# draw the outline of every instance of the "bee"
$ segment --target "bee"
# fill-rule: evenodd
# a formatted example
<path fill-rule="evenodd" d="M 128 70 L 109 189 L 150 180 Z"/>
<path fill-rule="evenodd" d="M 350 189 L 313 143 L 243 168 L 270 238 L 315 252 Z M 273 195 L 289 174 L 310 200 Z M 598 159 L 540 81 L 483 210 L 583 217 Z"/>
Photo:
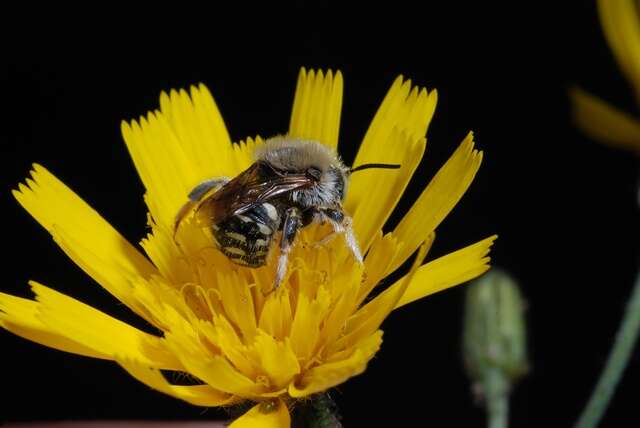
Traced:
<path fill-rule="evenodd" d="M 351 218 L 343 211 L 342 204 L 345 198 L 351 172 L 369 168 L 399 168 L 399 165 L 377 164 L 367 164 L 354 168 L 348 168 L 330 148 L 318 142 L 282 137 L 273 137 L 257 148 L 254 154 L 255 162 L 235 178 L 219 177 L 207 180 L 197 185 L 188 195 L 189 200 L 178 212 L 174 225 L 174 238 L 181 223 L 188 214 L 195 211 L 197 219 L 210 228 L 217 248 L 234 263 L 253 268 L 265 266 L 272 245 L 279 235 L 280 252 L 274 284 L 274 289 L 278 287 L 286 274 L 289 255 L 299 229 L 314 223 L 329 223 L 333 230 L 332 235 L 343 234 L 347 245 L 355 260 L 362 265 L 362 255 L 353 231 Z"/>

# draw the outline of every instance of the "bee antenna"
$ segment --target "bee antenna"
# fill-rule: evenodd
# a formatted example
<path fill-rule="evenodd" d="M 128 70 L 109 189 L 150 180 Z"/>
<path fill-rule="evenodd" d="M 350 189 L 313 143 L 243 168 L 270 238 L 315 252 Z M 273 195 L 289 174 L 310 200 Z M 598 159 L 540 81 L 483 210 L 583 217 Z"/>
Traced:
<path fill-rule="evenodd" d="M 363 164 L 350 170 L 351 173 L 362 170 L 371 168 L 386 169 L 397 169 L 401 167 L 401 165 L 397 164 L 388 164 L 374 163 L 370 163 L 368 164 Z"/>

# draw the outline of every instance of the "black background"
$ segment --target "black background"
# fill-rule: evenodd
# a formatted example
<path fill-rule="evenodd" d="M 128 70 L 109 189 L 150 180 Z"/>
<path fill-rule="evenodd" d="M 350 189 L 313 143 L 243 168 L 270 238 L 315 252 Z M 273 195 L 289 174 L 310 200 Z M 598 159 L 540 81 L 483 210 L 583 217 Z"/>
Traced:
<path fill-rule="evenodd" d="M 27 280 L 33 278 L 135 324 L 137 320 L 68 260 L 47 235 L 14 201 L 9 191 L 25 178 L 32 161 L 42 163 L 85 199 L 133 243 L 146 231 L 142 188 L 118 131 L 120 120 L 134 118 L 157 106 L 158 92 L 202 82 L 212 90 L 234 141 L 257 134 L 268 136 L 286 131 L 299 66 L 341 69 L 346 79 L 341 134 L 342 155 L 349 162 L 384 94 L 398 73 L 439 91 L 439 104 L 428 135 L 427 153 L 399 209 L 404 211 L 471 128 L 486 158 L 472 187 L 440 228 L 432 258 L 496 233 L 501 235 L 492 252 L 493 264 L 507 269 L 519 279 L 527 299 L 532 373 L 513 391 L 511 420 L 514 427 L 569 426 L 576 418 L 603 363 L 633 280 L 639 252 L 636 197 L 637 157 L 601 145 L 581 135 L 571 124 L 566 89 L 574 82 L 629 111 L 636 111 L 631 93 L 601 35 L 594 3 L 583 1 L 504 6 L 458 2 L 416 10 L 408 5 L 388 4 L 375 19 L 366 16 L 369 7 L 361 6 L 362 14 L 346 17 L 342 6 L 321 2 L 292 4 L 271 14 L 248 17 L 250 6 L 242 14 L 199 10 L 160 10 L 138 21 L 122 10 L 120 18 L 100 25 L 100 11 L 75 10 L 83 17 L 69 26 L 52 18 L 47 24 L 19 24 L 6 43 L 0 66 L 2 93 L 0 198 L 4 220 L 3 291 L 28 297 Z M 432 426 L 483 426 L 484 414 L 474 404 L 462 369 L 459 342 L 464 287 L 458 287 L 403 308 L 384 322 L 384 345 L 365 373 L 338 387 L 334 394 L 347 425 L 417 423 Z M 53 351 L 1 331 L 3 397 L 0 401 L 0 421 L 83 419 L 206 419 L 224 416 L 224 412 L 193 407 L 153 391 L 132 379 L 114 364 Z M 625 415 L 636 410 L 640 386 L 640 359 L 635 355 L 602 426 L 629 426 Z"/>

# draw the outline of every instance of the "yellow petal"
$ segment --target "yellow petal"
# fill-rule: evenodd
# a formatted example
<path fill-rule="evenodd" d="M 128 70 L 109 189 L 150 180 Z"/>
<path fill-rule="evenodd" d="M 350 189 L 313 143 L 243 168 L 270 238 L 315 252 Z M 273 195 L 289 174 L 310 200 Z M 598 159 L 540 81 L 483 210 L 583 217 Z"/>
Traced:
<path fill-rule="evenodd" d="M 245 141 L 241 141 L 232 145 L 235 163 L 233 169 L 229 174 L 230 178 L 237 175 L 251 166 L 254 162 L 254 152 L 256 147 L 264 143 L 264 140 L 258 135 L 253 138 L 248 137 Z"/>
<path fill-rule="evenodd" d="M 435 90 L 428 92 L 425 88 L 412 87 L 410 80 L 404 81 L 400 75 L 394 82 L 378 110 L 364 138 L 354 162 L 354 166 L 369 163 L 387 162 L 387 156 L 397 148 L 387 143 L 392 133 L 397 132 L 405 133 L 409 137 L 407 142 L 412 142 L 425 137 L 428 126 L 433 116 L 437 101 L 437 94 Z"/>
<path fill-rule="evenodd" d="M 182 386 L 170 384 L 158 369 L 146 366 L 136 361 L 123 358 L 117 358 L 117 362 L 132 376 L 141 382 L 156 390 L 187 402 L 193 405 L 211 407 L 228 405 L 238 400 L 234 396 L 220 392 L 207 385 Z"/>
<path fill-rule="evenodd" d="M 146 365 L 166 369 L 181 369 L 182 367 L 175 357 L 165 348 L 163 339 L 143 332 L 129 325 L 109 316 L 94 308 L 38 283 L 31 280 L 30 284 L 36 296 L 38 307 L 37 317 L 49 332 L 62 336 L 104 355 L 105 358 L 114 359 L 117 355 L 138 361 Z"/>
<path fill-rule="evenodd" d="M 311 298 L 303 292 L 300 292 L 297 299 L 297 304 L 290 334 L 291 344 L 295 353 L 304 363 L 310 359 L 314 351 L 319 338 L 321 325 L 326 315 L 327 310 L 331 302 L 331 297 L 324 287 L 320 287 L 317 294 L 316 298 Z"/>
<path fill-rule="evenodd" d="M 366 275 L 359 288 L 358 297 L 355 303 L 357 308 L 367 297 L 371 292 L 388 274 L 392 272 L 392 264 L 400 247 L 393 233 L 388 233 L 384 236 L 379 232 L 380 239 L 375 240 L 364 262 Z M 430 247 L 435 239 L 435 234 L 431 234 L 426 240 L 427 246 Z"/>
<path fill-rule="evenodd" d="M 351 355 L 344 359 L 320 365 L 311 369 L 306 372 L 300 382 L 296 384 L 291 384 L 288 391 L 291 397 L 302 397 L 323 391 L 342 383 L 348 379 L 361 373 L 365 370 L 367 364 L 378 350 L 382 342 L 382 331 L 378 330 L 367 337 L 355 346 Z"/>
<path fill-rule="evenodd" d="M 573 114 L 574 120 L 581 130 L 594 139 L 609 144 L 614 147 L 633 150 L 640 153 L 640 121 L 629 114 L 610 105 L 601 99 L 579 88 L 575 87 L 570 90 L 570 95 L 573 105 Z"/>
<path fill-rule="evenodd" d="M 225 357 L 217 356 L 203 358 L 203 354 L 197 355 L 186 355 L 184 354 L 179 356 L 187 371 L 217 390 L 247 398 L 258 397 L 265 394 L 268 390 L 266 385 L 257 383 L 260 379 L 255 380 L 250 379 L 233 367 Z"/>
<path fill-rule="evenodd" d="M 245 279 L 236 272 L 230 272 L 226 274 L 221 271 L 217 272 L 218 278 L 218 285 L 222 303 L 227 317 L 240 331 L 243 336 L 248 339 L 253 337 L 256 333 L 257 323 L 255 309 L 251 291 Z"/>
<path fill-rule="evenodd" d="M 27 179 L 27 185 L 21 185 L 13 194 L 20 204 L 44 227 L 53 235 L 56 241 L 72 260 L 96 280 L 104 288 L 129 307 L 135 310 L 136 303 L 130 298 L 131 290 L 130 279 L 139 276 L 147 278 L 157 272 L 153 265 L 129 243 L 94 210 L 65 185 L 42 166 L 35 164 L 32 173 L 33 180 Z"/>
<path fill-rule="evenodd" d="M 598 0 L 598 8 L 602 27 L 610 47 L 620 66 L 630 83 L 634 86 L 636 93 L 640 95 L 640 21 L 637 8 L 634 0 Z"/>
<path fill-rule="evenodd" d="M 282 341 L 278 341 L 266 333 L 262 332 L 261 334 L 257 335 L 249 351 L 254 360 L 258 362 L 261 369 L 265 375 L 269 379 L 270 387 L 274 389 L 280 389 L 285 388 L 295 375 L 299 374 L 301 369 L 296 355 L 293 350 L 289 340 Z"/>
<path fill-rule="evenodd" d="M 184 371 L 192 374 L 216 390 L 246 398 L 257 398 L 269 392 L 265 384 L 258 382 L 262 379 L 248 377 L 254 374 L 242 372 L 230 362 L 228 358 L 210 350 L 203 342 L 201 335 L 211 333 L 205 330 L 198 331 L 193 324 L 188 323 L 177 312 L 167 314 L 166 318 L 170 320 L 169 324 L 172 326 L 172 330 L 165 333 L 166 343 L 184 366 Z M 215 334 L 207 336 L 214 339 Z"/>
<path fill-rule="evenodd" d="M 243 343 L 236 330 L 223 316 L 214 316 L 215 327 L 210 323 L 205 322 L 200 324 L 200 330 L 214 345 L 219 347 L 222 353 L 241 373 L 250 378 L 255 379 L 262 374 L 259 355 L 257 357 L 249 353 L 249 347 Z"/>
<path fill-rule="evenodd" d="M 481 241 L 432 261 L 423 266 L 419 269 L 403 295 L 395 306 L 394 310 L 404 305 L 450 287 L 464 283 L 480 275 L 489 269 L 490 258 L 487 256 L 493 243 L 497 238 L 496 234 Z"/>
<path fill-rule="evenodd" d="M 126 294 L 116 296 L 119 300 L 131 309 L 136 313 L 156 327 L 161 328 L 154 318 L 150 317 L 144 306 L 137 298 L 141 290 L 133 287 L 133 283 L 139 282 L 141 286 L 146 285 L 146 281 L 142 277 L 131 274 L 125 270 L 121 270 L 109 260 L 103 260 L 89 248 L 85 247 L 81 241 L 77 240 L 55 225 L 51 232 L 56 242 L 75 263 L 80 267 L 89 275 L 100 284 L 106 284 L 112 288 L 111 284 L 122 284 L 127 287 Z"/>
<path fill-rule="evenodd" d="M 400 280 L 370 301 L 356 312 L 347 323 L 343 336 L 330 345 L 327 352 L 331 353 L 344 350 L 374 333 L 400 300 L 413 280 L 430 247 L 431 242 L 425 242 L 421 246 L 409 272 Z"/>
<path fill-rule="evenodd" d="M 214 174 L 233 176 L 240 172 L 235 164 L 231 140 L 222 117 L 214 100 L 207 88 L 202 83 L 196 87 L 192 86 L 189 94 L 184 90 L 177 91 L 173 90 L 168 94 L 163 92 L 160 97 L 161 112 L 180 144 L 183 152 L 191 165 L 197 171 L 196 176 L 201 181 L 210 177 Z"/>
<path fill-rule="evenodd" d="M 138 172 L 147 191 L 145 199 L 152 217 L 157 225 L 168 230 L 172 230 L 175 217 L 181 207 L 187 200 L 187 195 L 202 179 L 203 175 L 191 161 L 184 151 L 184 143 L 176 137 L 163 115 L 159 112 L 150 112 L 146 118 L 141 118 L 139 122 L 133 121 L 130 125 L 123 121 L 121 127 L 123 137 Z"/>
<path fill-rule="evenodd" d="M 355 234 L 358 239 L 362 252 L 366 252 L 374 239 L 376 234 L 383 226 L 390 216 L 407 186 L 424 153 L 426 142 L 424 138 L 413 139 L 405 132 L 401 132 L 396 128 L 388 137 L 386 141 L 388 145 L 388 151 L 383 159 L 385 163 L 401 165 L 400 169 L 372 169 L 354 173 L 352 177 L 345 206 L 346 212 L 352 215 Z M 375 197 L 371 197 L 373 188 L 375 191 Z"/>
<path fill-rule="evenodd" d="M 152 233 L 150 233 L 141 241 L 140 245 L 164 278 L 171 283 L 175 285 L 189 283 L 195 281 L 193 269 L 186 260 L 184 252 L 176 244 L 173 238 L 173 232 L 152 226 Z"/>
<path fill-rule="evenodd" d="M 343 333 L 343 329 L 348 319 L 354 312 L 361 301 L 356 297 L 360 294 L 361 278 L 354 275 L 352 279 L 339 284 L 345 289 L 335 301 L 332 305 L 333 307 L 331 311 L 324 321 L 320 336 L 320 347 L 332 343 Z"/>
<path fill-rule="evenodd" d="M 198 184 L 207 179 L 224 176 L 233 178 L 248 166 L 247 148 L 252 149 L 254 141 L 239 145 L 232 145 L 230 139 L 215 103 L 205 86 L 191 87 L 191 97 L 184 91 L 173 91 L 168 95 L 163 93 L 160 99 L 161 111 L 149 113 L 146 118 L 140 118 L 139 122 L 122 123 L 122 133 L 137 170 L 147 190 L 145 198 L 152 216 L 159 227 L 171 230 L 175 216 L 186 201 L 190 191 Z"/>
<path fill-rule="evenodd" d="M 108 355 L 90 348 L 51 331 L 38 317 L 40 304 L 32 300 L 17 297 L 0 292 L 0 326 L 15 334 L 24 338 L 55 349 L 90 357 L 108 359 Z"/>
<path fill-rule="evenodd" d="M 403 244 L 399 250 L 391 270 L 397 269 L 436 228 L 440 224 L 461 198 L 473 180 L 482 160 L 482 153 L 474 149 L 473 135 L 470 133 L 450 158 L 438 172 L 425 189 L 407 214 L 401 221 L 393 232 L 394 236 Z"/>
<path fill-rule="evenodd" d="M 337 71 L 334 76 L 330 69 L 324 76 L 321 70 L 308 72 L 302 67 L 299 74 L 289 127 L 289 136 L 321 142 L 335 150 L 338 144 L 338 140 L 343 90 L 343 81 L 341 72 Z"/>
<path fill-rule="evenodd" d="M 229 425 L 229 428 L 289 428 L 291 423 L 289 413 L 285 404 L 280 400 L 259 403 L 242 416 Z"/>
<path fill-rule="evenodd" d="M 289 288 L 285 287 L 280 287 L 277 291 L 270 293 L 267 297 L 261 312 L 259 322 L 259 328 L 271 335 L 278 340 L 282 340 L 289 335 L 291 326 L 291 320 L 293 319 L 292 312 Z"/>
<path fill-rule="evenodd" d="M 371 243 L 377 230 L 381 228 L 395 207 L 424 153 L 426 143 L 425 136 L 429 124 L 433 116 L 437 101 L 437 92 L 410 86 L 412 81 L 404 81 L 401 75 L 393 84 L 377 112 L 364 138 L 354 162 L 354 167 L 367 163 L 394 163 L 402 165 L 400 170 L 373 169 L 355 173 L 352 176 L 345 205 L 346 211 L 354 217 L 354 229 L 364 252 Z M 376 190 L 376 198 L 370 198 L 372 188 Z"/>

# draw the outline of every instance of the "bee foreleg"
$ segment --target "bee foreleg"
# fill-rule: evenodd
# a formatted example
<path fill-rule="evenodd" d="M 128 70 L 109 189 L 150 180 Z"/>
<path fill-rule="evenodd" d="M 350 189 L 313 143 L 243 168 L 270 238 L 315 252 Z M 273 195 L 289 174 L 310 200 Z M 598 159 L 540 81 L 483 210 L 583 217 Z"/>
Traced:
<path fill-rule="evenodd" d="M 282 233 L 280 244 L 280 256 L 279 256 L 274 289 L 278 287 L 282 282 L 287 271 L 288 260 L 288 256 L 298 231 L 302 225 L 302 216 L 300 210 L 294 207 L 291 207 L 286 210 L 283 222 Z"/>
<path fill-rule="evenodd" d="M 321 214 L 328 219 L 332 226 L 335 233 L 343 233 L 345 237 L 345 240 L 354 257 L 359 264 L 363 264 L 363 258 L 356 238 L 352 226 L 352 219 L 339 210 L 333 209 L 325 209 L 320 212 Z"/>
<path fill-rule="evenodd" d="M 363 258 L 356 238 L 352 226 L 352 221 L 351 217 L 345 216 L 342 226 L 344 229 L 345 238 L 346 242 L 352 253 L 357 262 L 361 265 L 363 264 Z"/>

